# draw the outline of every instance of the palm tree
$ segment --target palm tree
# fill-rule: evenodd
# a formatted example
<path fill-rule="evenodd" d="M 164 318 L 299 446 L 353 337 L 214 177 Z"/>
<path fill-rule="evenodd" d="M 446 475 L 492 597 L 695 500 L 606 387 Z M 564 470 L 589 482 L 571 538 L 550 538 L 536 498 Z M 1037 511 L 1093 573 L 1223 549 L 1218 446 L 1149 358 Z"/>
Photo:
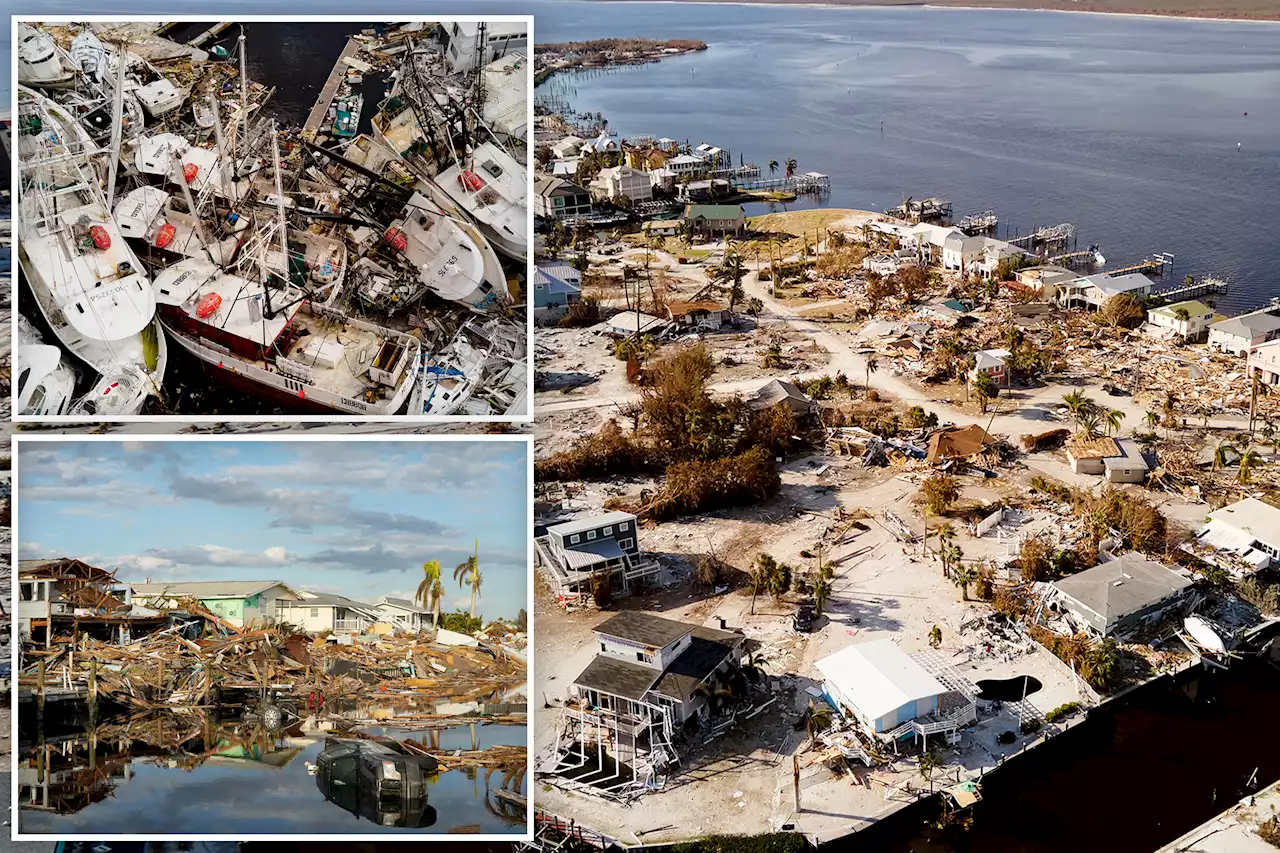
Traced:
<path fill-rule="evenodd" d="M 1150 410 L 1144 418 L 1146 425 L 1151 428 L 1153 432 L 1160 426 L 1162 419 L 1160 413 L 1154 410 Z"/>
<path fill-rule="evenodd" d="M 948 559 L 950 555 L 949 547 L 955 537 L 956 533 L 954 527 L 949 523 L 945 523 L 940 526 L 936 532 L 939 545 L 939 555 L 943 564 L 943 570 L 944 576 L 949 576 L 949 563 Z"/>
<path fill-rule="evenodd" d="M 1261 456 L 1251 448 L 1243 453 L 1240 459 L 1237 479 L 1240 484 L 1245 485 L 1249 483 L 1253 467 L 1262 461 Z"/>
<path fill-rule="evenodd" d="M 779 164 L 777 160 L 769 160 L 768 167 L 769 173 L 771 177 L 775 174 L 779 167 Z"/>
<path fill-rule="evenodd" d="M 475 552 L 456 567 L 453 576 L 459 583 L 461 587 L 471 586 L 471 604 L 470 615 L 474 619 L 477 599 L 480 591 L 482 579 L 478 564 L 478 538 L 475 543 Z"/>
<path fill-rule="evenodd" d="M 871 390 L 870 381 L 870 375 L 876 371 L 878 367 L 878 360 L 874 355 L 870 355 L 865 358 L 866 380 L 866 393 L 869 400 Z"/>
<path fill-rule="evenodd" d="M 952 546 L 954 550 L 953 555 L 957 563 L 956 567 L 952 573 L 952 581 L 962 590 L 962 601 L 968 601 L 968 587 L 977 577 L 976 572 L 970 567 L 964 567 L 959 565 L 959 560 L 962 553 L 959 546 Z"/>
<path fill-rule="evenodd" d="M 1090 412 L 1086 412 L 1077 418 L 1079 427 L 1078 434 L 1084 438 L 1088 439 L 1097 438 L 1101 434 L 1100 425 L 1100 419 L 1097 414 Z"/>
<path fill-rule="evenodd" d="M 1093 402 L 1090 398 L 1078 391 L 1074 391 L 1062 397 L 1064 403 L 1073 417 L 1079 420 L 1084 413 L 1093 407 Z"/>
<path fill-rule="evenodd" d="M 438 629 L 441 613 L 441 606 L 443 595 L 440 563 L 436 560 L 431 560 L 424 564 L 424 578 L 418 587 L 415 596 L 415 602 L 421 602 L 423 606 L 431 610 L 433 621 L 433 630 Z"/>
<path fill-rule="evenodd" d="M 729 312 L 733 313 L 738 302 L 745 298 L 742 282 L 748 270 L 741 256 L 730 244 L 726 249 L 723 262 L 712 275 L 720 283 L 729 285 Z"/>
<path fill-rule="evenodd" d="M 812 583 L 812 596 L 815 607 L 815 615 L 820 615 L 826 603 L 830 600 L 832 592 L 832 579 L 830 575 L 826 573 L 820 573 L 816 580 Z"/>
<path fill-rule="evenodd" d="M 1122 422 L 1125 416 L 1122 411 L 1113 409 L 1105 412 L 1102 418 L 1107 434 L 1118 433 Z"/>
<path fill-rule="evenodd" d="M 793 158 L 788 158 L 785 163 L 785 176 L 788 180 L 793 177 L 797 168 L 797 161 Z"/>

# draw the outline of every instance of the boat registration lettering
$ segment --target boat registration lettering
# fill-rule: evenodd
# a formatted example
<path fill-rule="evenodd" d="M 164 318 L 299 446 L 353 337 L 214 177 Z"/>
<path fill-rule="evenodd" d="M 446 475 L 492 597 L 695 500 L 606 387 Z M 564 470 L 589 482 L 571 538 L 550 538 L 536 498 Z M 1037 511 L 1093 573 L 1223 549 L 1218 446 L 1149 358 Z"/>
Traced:
<path fill-rule="evenodd" d="M 445 276 L 448 272 L 450 267 L 456 265 L 460 259 L 455 255 L 449 258 L 438 272 L 437 275 L 441 277 Z"/>
<path fill-rule="evenodd" d="M 126 285 L 122 284 L 118 284 L 101 291 L 90 294 L 90 302 L 96 302 L 109 299 L 114 300 L 118 295 L 123 295 L 126 289 Z"/>

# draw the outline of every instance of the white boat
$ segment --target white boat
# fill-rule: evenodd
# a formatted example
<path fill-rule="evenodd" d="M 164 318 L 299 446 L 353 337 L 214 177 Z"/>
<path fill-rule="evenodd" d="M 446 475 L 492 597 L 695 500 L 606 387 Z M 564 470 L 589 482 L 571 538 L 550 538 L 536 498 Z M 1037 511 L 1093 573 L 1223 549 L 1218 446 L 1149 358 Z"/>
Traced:
<path fill-rule="evenodd" d="M 174 83 L 153 68 L 148 64 L 143 65 L 151 73 L 144 75 L 145 82 L 140 82 L 133 91 L 143 108 L 151 118 L 158 118 L 179 108 L 187 98 L 188 93 L 187 89 L 176 87 Z"/>
<path fill-rule="evenodd" d="M 88 24 L 72 41 L 70 55 L 81 72 L 88 78 L 101 84 L 109 73 L 106 48 Z"/>
<path fill-rule="evenodd" d="M 193 118 L 197 126 L 206 130 L 211 130 L 214 126 L 216 122 L 216 117 L 213 108 L 206 102 L 199 100 L 195 100 L 192 104 L 192 108 Z"/>
<path fill-rule="evenodd" d="M 464 326 L 446 349 L 436 356 L 423 356 L 424 363 L 414 395 L 410 400 L 408 414 L 441 416 L 454 414 L 472 395 L 481 381 L 491 348 L 478 334 L 474 339 L 468 335 L 469 326 Z"/>
<path fill-rule="evenodd" d="M 43 88 L 66 88 L 74 85 L 77 73 L 49 33 L 18 21 L 17 30 L 18 83 L 24 86 Z"/>
<path fill-rule="evenodd" d="M 1211 621 L 1193 613 L 1184 619 L 1183 628 L 1192 639 L 1205 650 L 1214 654 L 1223 655 L 1228 653 L 1228 645 Z"/>
<path fill-rule="evenodd" d="M 329 413 L 335 412 L 365 415 L 397 415 L 415 388 L 419 367 L 420 343 L 414 336 L 376 325 L 307 299 L 304 292 L 292 286 L 268 289 L 257 275 L 252 280 L 225 272 L 206 260 L 186 259 L 157 274 L 155 285 L 163 326 L 174 342 L 212 368 L 215 378 L 227 385 L 290 408 Z"/>
<path fill-rule="evenodd" d="M 454 219 L 421 193 L 415 192 L 408 201 L 404 214 L 387 228 L 382 237 L 390 249 L 416 270 L 423 292 L 430 291 L 443 300 L 455 302 L 478 312 L 497 310 L 512 301 L 501 267 L 494 258 L 488 258 L 481 247 L 492 249 L 484 239 L 464 223 Z M 421 292 L 410 301 L 416 301 Z"/>
<path fill-rule="evenodd" d="M 139 371 L 146 381 L 132 384 L 134 396 L 115 407 L 122 415 L 138 412 L 149 395 L 158 394 L 168 355 L 156 321 L 156 297 L 138 259 L 121 234 L 107 208 L 91 159 L 100 152 L 81 126 L 60 105 L 20 85 L 16 141 L 19 178 L 18 252 L 20 265 L 43 316 L 61 343 L 73 354 L 104 377 Z"/>
<path fill-rule="evenodd" d="M 67 414 L 72 404 L 76 377 L 74 370 L 62 361 L 62 352 L 58 347 L 44 344 L 39 335 L 21 314 L 17 318 L 17 381 L 14 404 L 18 415 L 53 416 Z"/>
<path fill-rule="evenodd" d="M 143 185 L 122 196 L 113 210 L 116 223 L 123 236 L 140 245 L 146 254 L 165 253 L 184 257 L 207 258 L 220 265 L 231 264 L 250 229 L 251 219 L 234 213 L 221 218 L 219 222 L 207 222 L 173 206 L 171 194 L 158 187 Z"/>
<path fill-rule="evenodd" d="M 481 231 L 497 250 L 522 263 L 528 260 L 528 241 L 527 169 L 501 147 L 491 142 L 486 142 L 473 150 L 468 156 L 468 166 L 457 163 L 436 175 L 435 182 L 451 200 L 479 225 Z"/>
<path fill-rule="evenodd" d="M 135 169 L 142 174 L 164 177 L 172 185 L 187 184 L 193 193 L 200 195 L 208 191 L 226 199 L 233 198 L 234 176 L 224 173 L 220 156 L 216 149 L 193 145 L 179 134 L 166 132 L 140 136 L 133 144 L 133 161 Z M 240 168 L 241 177 L 253 174 L 264 165 L 260 157 L 245 161 Z"/>

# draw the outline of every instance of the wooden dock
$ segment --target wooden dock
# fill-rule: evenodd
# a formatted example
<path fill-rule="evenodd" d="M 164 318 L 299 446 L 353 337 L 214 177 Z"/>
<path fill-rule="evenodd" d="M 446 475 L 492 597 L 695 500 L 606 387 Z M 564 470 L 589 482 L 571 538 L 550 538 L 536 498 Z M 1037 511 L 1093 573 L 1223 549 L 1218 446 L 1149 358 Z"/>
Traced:
<path fill-rule="evenodd" d="M 1151 258 L 1138 263 L 1118 268 L 1099 271 L 1097 275 L 1116 276 L 1132 273 L 1160 273 L 1168 262 L 1161 258 Z"/>
<path fill-rule="evenodd" d="M 319 129 L 323 123 L 330 105 L 336 96 L 339 87 L 346 75 L 347 66 L 344 60 L 355 56 L 359 49 L 361 43 L 351 36 L 335 63 L 304 125 L 303 131 L 314 135 Z"/>
<path fill-rule="evenodd" d="M 189 46 L 198 48 L 204 43 L 218 35 L 226 29 L 232 26 L 234 22 L 224 22 L 215 24 L 211 27 L 186 43 Z"/>
<path fill-rule="evenodd" d="M 1220 279 L 1208 277 L 1190 285 L 1155 294 L 1156 298 L 1163 300 L 1166 304 L 1193 299 L 1209 294 L 1228 292 L 1228 283 Z"/>

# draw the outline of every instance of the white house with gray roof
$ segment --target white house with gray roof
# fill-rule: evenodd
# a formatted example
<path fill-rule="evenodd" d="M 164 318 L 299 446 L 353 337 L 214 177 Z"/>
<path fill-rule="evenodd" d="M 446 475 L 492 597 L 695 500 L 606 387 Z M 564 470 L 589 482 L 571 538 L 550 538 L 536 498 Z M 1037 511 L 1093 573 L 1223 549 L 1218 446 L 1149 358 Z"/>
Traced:
<path fill-rule="evenodd" d="M 1280 561 L 1280 508 L 1255 498 L 1247 498 L 1218 509 L 1209 514 L 1207 523 L 1190 542 L 1183 545 L 1184 549 L 1201 559 L 1224 568 L 1233 578 L 1241 579 Z"/>
<path fill-rule="evenodd" d="M 547 526 L 542 534 L 535 537 L 537 562 L 557 593 L 569 595 L 589 593 L 596 578 L 606 575 L 617 580 L 624 591 L 638 578 L 655 575 L 661 570 L 657 562 L 642 555 L 638 545 L 637 517 L 630 513 L 614 511 L 598 515 L 583 517 Z"/>
<path fill-rule="evenodd" d="M 1123 639 L 1182 604 L 1192 584 L 1186 577 L 1136 552 L 1131 552 L 1084 571 L 1053 582 L 1048 602 L 1051 610 L 1064 614 L 1073 624 L 1074 628 L 1097 636 Z"/>
<path fill-rule="evenodd" d="M 302 600 L 286 602 L 281 610 L 283 620 L 299 627 L 305 632 L 312 633 L 330 631 L 336 634 L 363 634 L 376 622 L 381 621 L 379 613 L 375 606 L 338 595 L 318 593 L 302 590 Z"/>
<path fill-rule="evenodd" d="M 1246 358 L 1252 348 L 1280 338 L 1280 314 L 1275 307 L 1270 307 L 1214 323 L 1209 326 L 1208 345 L 1214 349 Z"/>
<path fill-rule="evenodd" d="M 1060 304 L 1069 308 L 1085 308 L 1098 310 L 1112 297 L 1122 294 L 1127 294 L 1139 299 L 1151 293 L 1153 286 L 1152 280 L 1143 273 L 1131 273 L 1115 276 L 1099 273 L 1088 276 L 1083 276 L 1074 281 L 1062 285 L 1055 297 Z"/>
<path fill-rule="evenodd" d="M 432 623 L 430 611 L 409 600 L 384 596 L 373 608 L 381 621 L 392 625 L 408 633 L 430 631 Z"/>

